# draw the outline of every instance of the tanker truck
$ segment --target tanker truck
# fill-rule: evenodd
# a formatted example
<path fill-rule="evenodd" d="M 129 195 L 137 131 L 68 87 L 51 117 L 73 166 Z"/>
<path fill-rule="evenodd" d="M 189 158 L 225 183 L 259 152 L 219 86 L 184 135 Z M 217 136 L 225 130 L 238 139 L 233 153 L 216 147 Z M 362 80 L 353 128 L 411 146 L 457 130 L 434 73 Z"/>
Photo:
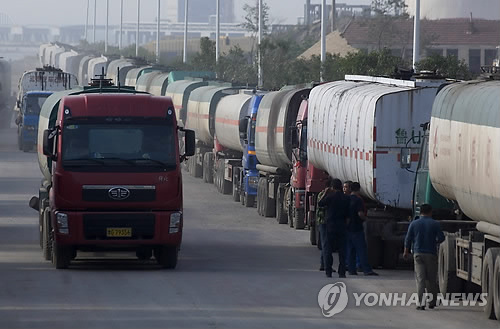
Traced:
<path fill-rule="evenodd" d="M 57 269 L 67 268 L 80 251 L 135 250 L 138 259 L 147 260 L 153 255 L 162 267 L 175 268 L 182 239 L 183 217 L 182 181 L 180 163 L 194 152 L 194 132 L 185 130 L 185 154 L 179 152 L 177 132 L 178 128 L 172 103 L 168 97 L 155 97 L 145 93 L 136 92 L 134 88 L 106 86 L 106 80 L 101 80 L 91 86 L 52 94 L 45 102 L 40 113 L 38 142 L 38 160 L 43 177 L 38 196 L 31 199 L 29 205 L 39 212 L 40 242 L 44 258 L 52 261 Z"/>
<path fill-rule="evenodd" d="M 360 182 L 361 192 L 367 204 L 369 220 L 364 224 L 368 250 L 368 258 L 373 267 L 395 268 L 398 263 L 409 221 L 412 215 L 412 194 L 414 182 L 414 173 L 417 166 L 423 134 L 421 125 L 429 120 L 434 99 L 438 90 L 443 84 L 443 80 L 424 79 L 417 77 L 416 81 L 360 76 L 346 76 L 345 80 L 328 83 L 315 87 L 310 94 L 308 106 L 307 153 L 308 161 L 315 169 L 326 171 L 331 177 Z M 458 224 L 451 222 L 442 224 L 444 230 L 455 232 Z M 402 168 L 400 162 L 402 148 L 407 149 L 403 155 L 408 161 L 408 166 Z M 312 210 L 315 201 L 313 196 L 312 202 L 308 207 Z M 311 220 L 310 225 L 316 225 Z"/>
<path fill-rule="evenodd" d="M 218 103 L 226 96 L 237 94 L 239 89 L 230 85 L 232 84 L 215 83 L 207 86 L 197 88 L 191 92 L 187 106 L 186 128 L 190 129 L 196 132 L 196 138 L 197 138 L 195 155 L 189 159 L 188 165 L 190 174 L 194 177 L 200 178 L 205 177 L 205 181 L 209 181 L 209 177 L 214 170 L 214 155 L 213 150 L 214 146 L 215 126 L 215 115 Z"/>
<path fill-rule="evenodd" d="M 254 136 L 249 135 L 249 139 L 255 138 L 255 151 L 258 162 L 256 168 L 259 172 L 259 177 L 257 185 L 257 208 L 259 215 L 267 217 L 276 217 L 279 223 L 286 223 L 288 219 L 286 206 L 286 193 L 289 189 L 292 166 L 291 129 L 296 123 L 300 105 L 303 99 L 308 97 L 311 88 L 292 86 L 278 91 L 270 92 L 263 96 L 257 112 L 255 125 Z"/>
<path fill-rule="evenodd" d="M 414 207 L 417 215 L 421 204 L 426 203 L 433 205 L 433 217 L 442 220 L 456 221 L 459 229 L 456 233 L 447 233 L 445 241 L 440 244 L 438 255 L 438 274 L 439 286 L 442 293 L 460 293 L 472 286 L 481 287 L 483 293 L 487 293 L 487 302 L 483 310 L 490 319 L 500 319 L 500 159 L 498 151 L 500 147 L 500 82 L 497 78 L 454 83 L 445 87 L 437 94 L 432 110 L 429 130 L 427 124 L 422 146 L 421 156 L 415 181 L 414 198 Z M 408 156 L 402 157 L 402 167 L 408 164 Z"/>

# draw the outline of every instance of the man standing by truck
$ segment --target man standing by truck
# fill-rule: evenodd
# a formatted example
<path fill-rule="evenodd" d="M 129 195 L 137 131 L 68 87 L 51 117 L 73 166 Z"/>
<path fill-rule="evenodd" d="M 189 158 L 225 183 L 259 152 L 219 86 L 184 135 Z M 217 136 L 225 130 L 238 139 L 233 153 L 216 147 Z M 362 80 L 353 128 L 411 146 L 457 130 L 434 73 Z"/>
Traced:
<path fill-rule="evenodd" d="M 438 267 L 437 252 L 437 247 L 439 243 L 443 242 L 445 238 L 438 222 L 432 218 L 432 206 L 428 204 L 423 204 L 420 209 L 420 218 L 414 220 L 410 225 L 406 236 L 405 243 L 404 258 L 408 258 L 410 251 L 410 247 L 413 246 L 415 276 L 417 288 L 417 292 L 419 297 L 419 304 L 416 310 L 425 310 L 425 302 L 424 295 L 426 288 L 432 297 L 429 302 L 429 308 L 433 309 L 436 305 L 438 289 L 437 278 Z"/>
<path fill-rule="evenodd" d="M 339 278 L 345 278 L 346 267 L 345 262 L 346 225 L 346 219 L 348 215 L 349 207 L 349 198 L 345 196 L 342 190 L 342 182 L 338 179 L 333 179 L 331 187 L 325 194 L 323 198 L 318 203 L 318 207 L 326 207 L 326 243 L 322 243 L 322 248 L 326 277 L 332 277 L 332 266 L 333 262 L 332 251 L 336 247 L 339 257 L 339 264 L 338 268 Z"/>

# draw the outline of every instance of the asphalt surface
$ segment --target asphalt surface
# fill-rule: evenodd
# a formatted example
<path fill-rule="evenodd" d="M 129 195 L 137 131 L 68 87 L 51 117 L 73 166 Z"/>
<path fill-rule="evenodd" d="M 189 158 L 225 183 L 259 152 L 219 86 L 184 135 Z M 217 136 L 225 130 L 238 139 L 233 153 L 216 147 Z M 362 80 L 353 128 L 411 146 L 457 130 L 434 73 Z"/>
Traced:
<path fill-rule="evenodd" d="M 15 144 L 15 129 L 0 129 L 0 328 L 286 328 L 500 328 L 500 322 L 486 319 L 480 307 L 439 307 L 435 310 L 417 311 L 414 306 L 382 307 L 355 306 L 353 297 L 344 311 L 329 318 L 324 318 L 318 305 L 318 293 L 324 285 L 339 281 L 337 277 L 328 280 L 318 269 L 318 250 L 308 244 L 308 231 L 296 231 L 273 220 L 259 217 L 255 209 L 245 208 L 231 201 L 231 197 L 219 195 L 214 187 L 184 174 L 185 216 L 184 239 L 177 269 L 172 271 L 160 269 L 154 262 L 141 262 L 135 259 L 133 254 L 108 254 L 98 258 L 91 254 L 80 255 L 69 270 L 55 270 L 51 264 L 43 260 L 38 240 L 38 214 L 27 206 L 30 197 L 36 194 L 41 178 L 36 154 L 18 151 Z M 340 280 L 346 284 L 348 292 L 415 292 L 413 272 L 406 270 L 391 271 L 378 270 L 380 277 L 358 276 Z"/>

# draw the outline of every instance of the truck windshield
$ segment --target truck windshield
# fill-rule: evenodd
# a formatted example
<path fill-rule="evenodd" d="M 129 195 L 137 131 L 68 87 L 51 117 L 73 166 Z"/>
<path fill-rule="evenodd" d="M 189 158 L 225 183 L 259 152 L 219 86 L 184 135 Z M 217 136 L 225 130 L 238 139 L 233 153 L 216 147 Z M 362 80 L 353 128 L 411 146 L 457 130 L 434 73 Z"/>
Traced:
<path fill-rule="evenodd" d="M 62 136 L 62 162 L 65 170 L 82 171 L 114 171 L 119 167 L 121 171 L 163 171 L 175 169 L 177 160 L 174 127 L 165 120 L 144 120 L 120 118 L 109 119 L 103 120 L 70 120 L 64 126 Z"/>
<path fill-rule="evenodd" d="M 26 103 L 25 114 L 32 115 L 39 115 L 39 114 L 44 103 L 49 96 L 48 94 L 46 95 L 28 95 L 26 98 Z"/>
<path fill-rule="evenodd" d="M 300 134 L 300 160 L 303 162 L 307 161 L 307 125 L 304 125 L 303 123 L 302 128 Z"/>

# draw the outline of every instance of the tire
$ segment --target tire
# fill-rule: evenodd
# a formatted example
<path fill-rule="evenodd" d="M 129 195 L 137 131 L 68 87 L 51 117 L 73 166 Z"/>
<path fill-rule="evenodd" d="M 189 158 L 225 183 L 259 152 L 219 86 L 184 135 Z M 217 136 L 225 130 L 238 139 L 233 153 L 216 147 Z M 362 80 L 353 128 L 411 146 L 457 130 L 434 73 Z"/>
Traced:
<path fill-rule="evenodd" d="M 386 241 L 384 241 L 383 246 L 383 255 L 382 264 L 384 269 L 394 269 L 397 267 L 399 255 L 400 253 L 400 244 L 396 242 Z"/>
<path fill-rule="evenodd" d="M 32 146 L 30 144 L 26 143 L 22 143 L 22 151 L 25 152 L 29 152 L 32 148 Z"/>
<path fill-rule="evenodd" d="M 250 208 L 255 207 L 255 195 L 251 195 L 245 194 L 244 201 L 245 207 Z"/>
<path fill-rule="evenodd" d="M 207 178 L 207 183 L 212 184 L 213 184 L 214 178 L 214 158 L 212 153 L 205 153 L 208 154 L 206 165 L 207 166 L 206 171 Z"/>
<path fill-rule="evenodd" d="M 203 170 L 202 177 L 204 182 L 207 183 L 208 183 L 208 175 L 207 171 L 208 165 L 208 159 L 209 153 L 205 153 L 203 157 Z"/>
<path fill-rule="evenodd" d="M 294 216 L 293 215 L 294 224 L 294 228 L 297 230 L 301 230 L 305 228 L 305 222 L 304 217 L 305 219 L 305 213 L 304 209 L 300 209 L 294 208 L 293 212 Z"/>
<path fill-rule="evenodd" d="M 490 319 L 496 319 L 495 315 L 494 304 L 494 275 L 495 261 L 500 254 L 500 248 L 491 248 L 487 250 L 487 251 L 483 260 L 482 278 L 481 283 L 483 293 L 487 293 L 486 304 L 483 309 L 486 315 Z"/>
<path fill-rule="evenodd" d="M 193 173 L 195 178 L 202 178 L 203 172 L 203 165 L 198 164 L 196 160 L 196 155 L 194 158 L 193 156 L 193 160 L 194 168 Z"/>
<path fill-rule="evenodd" d="M 45 209 L 43 213 L 42 232 L 42 250 L 43 258 L 46 260 L 50 261 L 52 258 L 52 251 L 51 230 L 50 209 L 49 207 L 45 208 Z"/>
<path fill-rule="evenodd" d="M 225 179 L 225 164 L 224 160 L 221 160 L 221 184 L 222 194 L 227 195 L 231 194 L 232 192 L 232 182 Z"/>
<path fill-rule="evenodd" d="M 317 235 L 316 233 L 317 241 L 317 246 L 318 250 L 322 250 L 322 245 L 321 236 L 319 232 L 319 228 L 316 229 Z"/>
<path fill-rule="evenodd" d="M 276 219 L 279 224 L 287 224 L 288 218 L 286 208 L 285 196 L 287 194 L 284 189 L 280 188 L 278 188 L 276 202 Z M 289 188 L 286 189 L 289 190 Z"/>
<path fill-rule="evenodd" d="M 366 236 L 367 250 L 367 258 L 369 263 L 372 267 L 373 268 L 378 268 L 382 265 L 383 255 L 383 242 L 379 237 L 369 236 L 370 235 Z"/>
<path fill-rule="evenodd" d="M 233 175 L 232 190 L 232 198 L 234 202 L 240 202 L 240 194 L 238 188 L 239 183 L 237 180 L 235 175 Z"/>
<path fill-rule="evenodd" d="M 440 291 L 444 296 L 448 293 L 459 293 L 463 292 L 464 285 L 464 281 L 456 276 L 456 263 L 455 252 L 456 248 L 455 243 L 456 242 L 455 238 L 450 236 L 446 236 L 445 241 L 440 244 L 438 254 L 438 279 Z"/>
<path fill-rule="evenodd" d="M 63 246 L 57 245 L 56 241 L 52 238 L 52 262 L 56 269 L 67 269 L 70 264 L 73 257 L 73 248 L 72 248 L 68 246 Z"/>
<path fill-rule="evenodd" d="M 41 249 L 43 250 L 43 220 L 44 210 L 45 209 L 41 208 L 41 204 L 40 203 L 39 218 L 39 244 Z"/>
<path fill-rule="evenodd" d="M 162 247 L 161 247 L 156 250 L 155 257 L 159 265 L 164 268 L 169 269 L 175 269 L 178 262 L 178 247 L 174 246 L 164 246 Z"/>
<path fill-rule="evenodd" d="M 493 296 L 494 312 L 496 319 L 500 320 L 500 255 L 497 255 L 495 262 L 494 268 L 493 283 Z"/>

